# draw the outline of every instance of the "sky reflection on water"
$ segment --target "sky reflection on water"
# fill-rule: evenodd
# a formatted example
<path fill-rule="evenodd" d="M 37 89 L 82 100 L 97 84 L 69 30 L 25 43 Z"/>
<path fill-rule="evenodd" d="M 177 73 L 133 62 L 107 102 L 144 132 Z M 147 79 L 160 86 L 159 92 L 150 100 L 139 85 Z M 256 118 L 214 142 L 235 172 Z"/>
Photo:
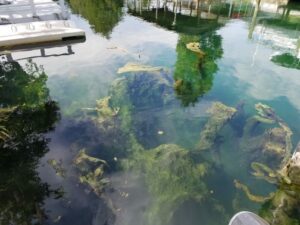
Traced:
<path fill-rule="evenodd" d="M 47 142 L 43 154 L 36 157 L 41 162 L 32 169 L 38 168 L 38 185 L 48 184 L 55 195 L 45 194 L 38 203 L 44 213 L 33 221 L 44 224 L 63 224 L 124 225 L 157 224 L 184 225 L 202 224 L 209 225 L 222 224 L 226 225 L 231 215 L 239 210 L 251 210 L 258 213 L 263 204 L 251 202 L 244 193 L 234 186 L 235 179 L 247 184 L 254 193 L 265 196 L 276 189 L 276 185 L 262 182 L 252 176 L 249 160 L 255 159 L 259 153 L 250 154 L 240 148 L 248 139 L 258 137 L 276 125 L 255 125 L 250 136 L 245 136 L 246 125 L 255 113 L 254 105 L 260 102 L 271 106 L 279 117 L 289 126 L 293 133 L 292 141 L 295 147 L 300 138 L 300 95 L 299 91 L 300 83 L 299 70 L 280 66 L 270 60 L 275 53 L 295 50 L 263 41 L 263 36 L 256 27 L 253 40 L 248 38 L 250 24 L 248 19 L 216 20 L 216 23 L 203 20 L 197 28 L 202 29 L 206 24 L 205 31 L 195 35 L 189 26 L 193 22 L 198 22 L 196 17 L 191 20 L 186 17 L 177 17 L 177 27 L 171 24 L 174 20 L 172 11 L 167 19 L 156 23 L 152 21 L 156 11 L 142 14 L 138 11 L 128 13 L 122 3 L 114 5 L 95 4 L 95 9 L 104 11 L 108 7 L 114 7 L 116 14 L 112 14 L 111 26 L 101 27 L 97 19 L 88 17 L 94 2 L 89 0 L 86 5 L 76 8 L 80 2 L 70 0 L 70 8 L 74 11 L 70 19 L 80 28 L 84 29 L 87 35 L 86 42 L 72 46 L 75 54 L 67 56 L 33 59 L 34 63 L 42 65 L 48 78 L 47 85 L 51 98 L 58 103 L 61 119 L 57 121 L 55 130 L 41 135 Z M 95 194 L 95 188 L 79 182 L 78 177 L 80 172 L 74 163 L 74 159 L 81 149 L 86 149 L 88 155 L 105 160 L 109 164 L 104 166 L 105 176 L 110 182 L 102 196 Z M 201 131 L 205 130 L 205 125 L 211 116 L 207 111 L 215 102 L 221 102 L 232 109 L 236 108 L 237 115 L 220 129 L 214 139 L 213 147 L 208 152 L 196 153 Z M 146 65 L 164 67 L 162 71 L 155 73 L 117 74 L 117 70 L 129 62 L 133 62 Z M 299 31 L 265 26 L 265 30 L 282 33 L 293 43 L 299 35 Z M 185 48 L 186 44 L 193 41 L 199 42 L 206 55 L 203 60 Z M 174 176 L 164 188 L 155 183 L 155 176 L 162 183 L 170 177 Z M 14 53 L 14 58 L 28 57 L 28 52 Z M 61 164 L 54 168 L 46 161 L 54 159 Z M 105 101 L 97 105 L 96 101 L 107 96 L 109 104 L 105 106 Z M 67 173 L 65 178 L 57 175 L 62 169 Z M 195 199 L 188 195 L 195 192 L 199 196 Z M 48 50 L 57 54 L 62 48 Z M 190 165 L 188 172 L 190 176 L 186 178 L 186 165 Z M 155 174 L 156 169 L 161 166 L 162 173 Z M 27 61 L 23 60 L 19 63 L 24 67 Z M 91 169 L 96 172 L 97 168 L 94 164 Z M 174 150 L 168 153 L 168 146 Z M 151 151 L 157 153 L 151 156 Z M 145 172 L 141 177 L 140 171 Z M 191 193 L 184 194 L 187 190 Z M 132 169 L 128 171 L 124 167 Z M 142 148 L 144 153 L 139 152 Z"/>

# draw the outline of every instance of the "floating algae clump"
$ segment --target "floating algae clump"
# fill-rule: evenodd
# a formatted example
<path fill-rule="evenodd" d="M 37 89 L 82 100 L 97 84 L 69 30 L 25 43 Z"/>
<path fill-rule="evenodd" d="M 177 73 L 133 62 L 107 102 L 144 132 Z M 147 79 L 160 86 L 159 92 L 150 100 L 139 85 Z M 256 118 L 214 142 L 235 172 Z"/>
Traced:
<path fill-rule="evenodd" d="M 79 172 L 79 178 L 80 182 L 89 185 L 96 195 L 100 196 L 104 187 L 107 182 L 108 184 L 108 180 L 104 179 L 103 176 L 104 170 L 104 166 L 107 165 L 105 161 L 91 156 L 87 155 L 85 149 L 82 149 L 74 159 L 74 163 Z"/>
<path fill-rule="evenodd" d="M 221 130 L 228 120 L 230 120 L 235 114 L 237 110 L 235 108 L 229 107 L 219 102 L 215 102 L 207 112 L 211 115 L 200 134 L 200 139 L 199 143 L 197 147 L 198 150 L 204 150 L 208 149 L 212 147 L 217 136 L 219 131 Z"/>
<path fill-rule="evenodd" d="M 202 56 L 203 58 L 205 54 L 200 48 L 200 44 L 196 42 L 193 42 L 186 44 L 186 48 L 192 51 L 193 52 L 195 52 L 198 56 L 202 58 Z"/>
<path fill-rule="evenodd" d="M 135 162 L 134 167 L 141 171 L 144 177 L 150 193 L 153 196 L 153 200 L 147 214 L 149 224 L 154 224 L 158 225 L 163 224 L 168 224 L 172 217 L 175 210 L 184 202 L 188 200 L 202 201 L 208 191 L 205 184 L 201 178 L 205 176 L 208 171 L 207 164 L 195 164 L 192 160 L 187 150 L 179 146 L 172 144 L 159 145 L 157 148 L 150 150 L 141 152 L 134 158 Z"/>
<path fill-rule="evenodd" d="M 154 67 L 146 65 L 139 64 L 135 63 L 127 63 L 127 64 L 120 68 L 119 68 L 117 73 L 119 74 L 131 72 L 151 72 L 160 71 L 164 69 L 161 67 Z"/>

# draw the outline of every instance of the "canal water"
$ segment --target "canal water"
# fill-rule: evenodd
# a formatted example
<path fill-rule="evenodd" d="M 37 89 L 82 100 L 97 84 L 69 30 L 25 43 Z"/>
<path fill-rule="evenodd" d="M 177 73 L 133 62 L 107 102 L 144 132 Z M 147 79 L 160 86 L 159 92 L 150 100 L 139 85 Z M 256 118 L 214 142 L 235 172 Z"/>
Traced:
<path fill-rule="evenodd" d="M 280 188 L 272 172 L 280 169 L 284 160 L 292 154 L 300 139 L 300 65 L 299 56 L 300 16 L 293 10 L 287 18 L 275 13 L 259 12 L 254 24 L 251 16 L 254 10 L 249 4 L 237 4 L 228 19 L 228 6 L 214 3 L 208 9 L 196 10 L 185 4 L 177 5 L 145 1 L 97 0 L 69 0 L 67 4 L 71 13 L 71 20 L 86 33 L 86 42 L 71 46 L 74 54 L 29 59 L 36 51 L 14 53 L 14 62 L 2 62 L 0 73 L 0 147 L 0 224 L 125 225 L 227 225 L 232 215 L 242 210 L 252 211 L 267 219 L 272 224 L 280 224 L 269 217 L 275 210 L 272 206 L 272 193 L 278 192 Z M 300 224 L 300 208 L 294 208 L 285 224 Z M 47 49 L 48 54 L 64 54 L 66 48 Z M 190 43 L 196 45 L 196 50 L 188 47 Z"/>

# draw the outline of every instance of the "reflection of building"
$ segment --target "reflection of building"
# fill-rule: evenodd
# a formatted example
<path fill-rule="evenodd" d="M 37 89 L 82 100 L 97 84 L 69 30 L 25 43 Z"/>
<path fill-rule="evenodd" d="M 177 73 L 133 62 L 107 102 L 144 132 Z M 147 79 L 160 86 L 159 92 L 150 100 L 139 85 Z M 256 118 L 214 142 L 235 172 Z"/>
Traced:
<path fill-rule="evenodd" d="M 68 13 L 64 6 L 64 1 L 60 0 L 59 5 L 51 0 L 28 0 L 24 1 L 20 0 L 2 0 L 0 6 L 0 55 L 11 51 L 53 47 L 69 45 L 75 43 L 85 41 L 85 33 L 83 30 L 75 28 L 71 21 L 68 20 Z M 43 49 L 40 55 L 45 56 Z"/>

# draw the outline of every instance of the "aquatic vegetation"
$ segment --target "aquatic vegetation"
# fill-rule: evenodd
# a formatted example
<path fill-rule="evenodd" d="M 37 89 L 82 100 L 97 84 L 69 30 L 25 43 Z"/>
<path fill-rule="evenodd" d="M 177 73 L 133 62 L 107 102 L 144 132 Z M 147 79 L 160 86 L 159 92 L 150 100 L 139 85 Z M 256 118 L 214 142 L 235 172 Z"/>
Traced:
<path fill-rule="evenodd" d="M 289 178 L 287 183 L 294 185 L 300 185 L 300 175 L 299 177 L 300 171 L 300 143 L 299 143 L 294 154 L 293 155 L 286 164 L 283 168 L 281 172 L 282 174 L 286 174 L 288 178 Z M 286 180 L 287 182 L 287 179 Z"/>
<path fill-rule="evenodd" d="M 171 93 L 172 89 L 171 82 L 163 72 L 160 73 L 154 72 L 130 74 L 114 81 L 109 96 L 99 101 L 97 105 L 97 119 L 99 126 L 112 118 L 119 123 L 114 125 L 117 132 L 127 136 L 125 143 L 122 150 L 127 152 L 126 157 L 118 157 L 117 162 L 121 169 L 133 171 L 141 175 L 147 185 L 150 195 L 154 198 L 146 212 L 146 222 L 150 224 L 168 224 L 173 217 L 176 211 L 185 201 L 192 200 L 198 202 L 198 204 L 211 204 L 220 212 L 224 213 L 225 210 L 218 204 L 207 197 L 210 193 L 207 188 L 203 179 L 210 173 L 210 168 L 209 164 L 205 163 L 194 162 L 189 151 L 177 145 L 171 144 L 167 144 L 161 145 L 153 149 L 147 150 L 139 143 L 132 128 L 133 126 L 133 115 L 136 109 L 143 109 L 155 106 L 156 107 L 161 107 L 173 100 L 166 94 L 161 94 L 161 90 L 165 93 Z M 80 176 L 81 182 L 89 184 L 99 195 L 103 189 L 103 184 L 100 176 L 96 176 L 95 166 L 85 177 Z M 210 112 L 213 116 L 218 111 L 224 114 L 233 114 L 236 110 L 219 103 L 215 103 Z M 73 161 L 78 165 L 78 157 Z M 114 114 L 114 108 L 117 108 L 118 113 Z M 103 164 L 99 162 L 102 168 L 103 170 Z M 85 166 L 79 170 L 84 170 Z"/>
<path fill-rule="evenodd" d="M 160 67 L 154 67 L 146 65 L 139 64 L 135 63 L 127 63 L 127 64 L 120 68 L 119 68 L 117 73 L 119 74 L 131 72 L 151 72 L 160 71 L 164 68 Z"/>
<path fill-rule="evenodd" d="M 205 56 L 205 54 L 202 50 L 201 51 L 200 44 L 196 42 L 191 42 L 187 44 L 186 43 L 186 48 L 192 51 L 193 52 L 194 52 L 201 58 Z"/>
<path fill-rule="evenodd" d="M 282 54 L 273 56 L 271 59 L 271 61 L 278 65 L 289 68 L 298 69 L 299 71 L 300 67 L 300 59 L 293 55 L 289 53 L 284 53 Z"/>
<path fill-rule="evenodd" d="M 291 138 L 292 132 L 291 134 L 290 129 L 287 133 L 286 130 L 280 127 L 276 127 L 269 130 L 265 132 L 265 136 L 263 141 L 262 150 L 263 154 L 271 156 L 275 158 L 278 158 L 277 161 L 280 161 L 284 159 L 290 153 L 291 149 Z"/>
<path fill-rule="evenodd" d="M 279 119 L 272 108 L 268 106 L 261 103 L 257 103 L 256 105 L 255 103 L 255 108 L 257 112 L 258 115 L 257 115 L 253 117 L 259 121 L 259 122 L 266 123 L 274 123 L 278 121 Z"/>
<path fill-rule="evenodd" d="M 118 114 L 119 108 L 114 109 L 110 107 L 109 103 L 110 99 L 110 97 L 106 97 L 102 99 L 96 101 L 96 110 L 98 114 L 98 120 L 99 122 L 103 122 L 114 117 Z"/>
<path fill-rule="evenodd" d="M 189 154 L 189 151 L 179 146 L 172 144 L 164 144 L 154 149 L 137 153 L 134 156 L 132 164 L 134 169 L 141 172 L 144 177 L 150 193 L 154 198 L 149 210 L 147 213 L 147 220 L 149 224 L 168 224 L 172 217 L 177 207 L 178 207 L 184 202 L 192 199 L 200 203 L 205 198 L 208 193 L 207 187 L 206 186 L 202 179 L 209 171 L 209 165 L 205 163 L 195 164 Z"/>
<path fill-rule="evenodd" d="M 261 163 L 256 162 L 252 162 L 251 164 L 251 168 L 255 171 L 251 174 L 253 175 L 257 178 L 260 178 L 265 180 L 270 183 L 277 183 L 277 173 L 267 166 Z"/>
<path fill-rule="evenodd" d="M 81 149 L 73 161 L 74 163 L 79 172 L 79 181 L 84 184 L 87 184 L 93 190 L 96 195 L 100 196 L 102 193 L 104 187 L 109 181 L 105 178 L 103 176 L 104 170 L 104 166 L 108 166 L 107 165 L 106 161 L 87 155 L 85 149 Z"/>
<path fill-rule="evenodd" d="M 240 141 L 240 146 L 243 151 L 251 153 L 251 157 L 254 161 L 258 160 L 259 162 L 264 163 L 268 162 L 270 167 L 273 169 L 278 169 L 290 156 L 292 149 L 292 144 L 291 137 L 293 133 L 287 125 L 280 117 L 276 115 L 275 111 L 270 107 L 261 103 L 259 103 L 254 106 L 258 114 L 249 118 L 246 123 L 243 130 L 243 136 Z M 256 130 L 264 125 L 271 125 L 276 127 L 269 128 L 264 130 L 262 134 L 255 134 Z"/>
<path fill-rule="evenodd" d="M 300 201 L 299 195 L 300 191 L 299 180 L 299 167 L 300 163 L 299 150 L 300 145 L 298 144 L 294 154 L 278 173 L 278 189 L 275 193 L 274 197 L 272 198 L 264 204 L 260 212 L 263 217 L 273 225 L 285 224 L 290 225 L 295 225 L 300 223 L 298 215 L 299 211 Z"/>
<path fill-rule="evenodd" d="M 236 180 L 234 180 L 235 187 L 239 189 L 240 189 L 245 192 L 246 196 L 252 201 L 260 203 L 262 203 L 270 199 L 274 196 L 274 193 L 270 193 L 269 196 L 265 197 L 264 196 L 260 196 L 252 194 L 247 186 L 243 184 Z"/>
<path fill-rule="evenodd" d="M 200 139 L 198 144 L 196 148 L 201 151 L 204 150 L 210 149 L 214 144 L 217 137 L 218 133 L 230 119 L 234 116 L 236 112 L 236 108 L 229 107 L 219 102 L 214 102 L 208 112 L 210 116 L 208 120 L 200 134 Z"/>
<path fill-rule="evenodd" d="M 118 79 L 113 82 L 110 93 L 112 107 L 116 108 L 120 107 L 120 112 L 124 110 L 127 105 L 135 109 L 144 109 L 152 107 L 161 107 L 168 104 L 174 100 L 173 93 L 172 79 L 167 71 L 158 71 L 154 72 L 147 72 L 131 73 L 124 77 Z"/>
<path fill-rule="evenodd" d="M 47 162 L 55 171 L 56 175 L 60 176 L 61 177 L 65 178 L 66 174 L 66 172 L 62 165 L 62 161 L 58 161 L 54 159 L 48 159 Z"/>
<path fill-rule="evenodd" d="M 264 203 L 261 214 L 270 224 L 275 225 L 283 224 L 292 225 L 299 224 L 297 213 L 300 203 L 299 193 L 300 189 L 299 182 L 300 163 L 299 150 L 299 144 L 291 158 L 292 143 L 291 141 L 292 131 L 282 119 L 278 117 L 271 107 L 259 103 L 255 105 L 258 115 L 250 118 L 245 126 L 248 130 L 243 138 L 250 139 L 244 143 L 257 142 L 256 144 L 247 146 L 251 149 L 252 155 L 254 149 L 258 155 L 257 159 L 259 162 L 253 161 L 250 163 L 253 171 L 252 175 L 269 183 L 277 185 L 278 189 L 267 196 L 260 196 L 252 194 L 249 188 L 237 180 L 234 181 L 236 188 L 241 189 L 251 201 Z M 252 137 L 250 131 L 256 126 L 261 123 L 277 125 L 278 126 L 266 130 L 263 134 Z"/>

